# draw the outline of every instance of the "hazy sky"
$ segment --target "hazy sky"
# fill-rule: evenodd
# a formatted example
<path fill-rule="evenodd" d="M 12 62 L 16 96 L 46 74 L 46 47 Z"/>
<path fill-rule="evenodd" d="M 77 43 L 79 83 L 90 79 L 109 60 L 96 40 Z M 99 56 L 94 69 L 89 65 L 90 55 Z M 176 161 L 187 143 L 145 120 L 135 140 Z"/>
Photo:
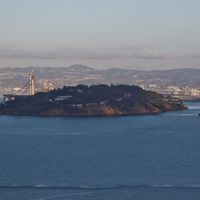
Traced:
<path fill-rule="evenodd" d="M 143 69 L 158 69 L 187 67 L 200 68 L 200 0 L 0 0 L 0 67 L 16 66 L 20 67 L 29 66 L 66 66 L 79 63 L 99 68 L 120 67 Z"/>

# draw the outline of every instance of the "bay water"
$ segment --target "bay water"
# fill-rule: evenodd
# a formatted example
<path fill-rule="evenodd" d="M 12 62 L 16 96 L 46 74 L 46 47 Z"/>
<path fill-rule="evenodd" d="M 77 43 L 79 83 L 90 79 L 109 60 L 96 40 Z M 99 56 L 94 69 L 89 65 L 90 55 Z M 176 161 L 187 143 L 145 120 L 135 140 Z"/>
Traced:
<path fill-rule="evenodd" d="M 200 103 L 187 103 L 189 110 L 168 112 L 157 115 L 123 116 L 121 117 L 39 117 L 17 116 L 0 116 L 0 200 L 63 200 L 67 199 L 82 200 L 106 200 L 110 199 L 119 200 L 177 200 L 200 199 L 200 118 L 197 113 L 200 113 Z"/>

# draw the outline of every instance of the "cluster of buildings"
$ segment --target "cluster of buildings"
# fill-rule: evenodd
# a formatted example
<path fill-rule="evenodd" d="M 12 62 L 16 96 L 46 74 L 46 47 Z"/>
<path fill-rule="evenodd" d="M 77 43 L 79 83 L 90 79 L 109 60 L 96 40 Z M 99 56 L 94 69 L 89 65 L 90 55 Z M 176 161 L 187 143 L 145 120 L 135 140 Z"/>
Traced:
<path fill-rule="evenodd" d="M 200 98 L 200 87 L 196 87 L 182 86 L 178 86 L 174 85 L 165 87 L 160 87 L 156 85 L 158 84 L 150 84 L 146 86 L 142 85 L 139 86 L 143 88 L 143 89 L 155 91 L 165 95 L 170 95 L 178 97 L 187 97 Z"/>
<path fill-rule="evenodd" d="M 137 85 L 141 87 L 146 90 L 154 91 L 160 93 L 164 95 L 171 95 L 180 98 L 185 97 L 196 98 L 200 98 L 200 86 L 198 81 L 188 82 L 183 80 L 175 81 L 175 79 L 168 79 L 160 77 L 161 78 L 151 77 L 147 78 L 145 74 L 141 77 L 133 76 L 125 82 L 121 79 L 117 80 L 120 82 L 116 82 L 116 80 L 112 79 L 114 75 L 107 72 L 106 76 L 102 74 L 98 74 L 91 72 L 91 74 L 85 74 L 84 75 L 85 71 L 73 71 L 71 68 L 71 71 L 67 71 L 61 75 L 54 76 L 54 74 L 46 74 L 49 75 L 45 77 L 39 75 L 43 72 L 37 74 L 37 79 L 36 84 L 33 74 L 29 73 L 30 76 L 28 80 L 27 73 L 23 72 L 0 72 L 0 94 L 26 94 L 24 95 L 34 94 L 34 92 L 45 92 L 53 90 L 54 88 L 63 87 L 63 85 L 76 85 L 79 83 L 86 84 L 88 85 L 102 83 L 109 84 L 113 83 L 114 84 L 118 84 L 122 83 L 132 85 Z M 23 86 L 25 82 L 24 79 L 29 81 L 29 90 L 27 90 L 28 86 L 26 87 Z"/>

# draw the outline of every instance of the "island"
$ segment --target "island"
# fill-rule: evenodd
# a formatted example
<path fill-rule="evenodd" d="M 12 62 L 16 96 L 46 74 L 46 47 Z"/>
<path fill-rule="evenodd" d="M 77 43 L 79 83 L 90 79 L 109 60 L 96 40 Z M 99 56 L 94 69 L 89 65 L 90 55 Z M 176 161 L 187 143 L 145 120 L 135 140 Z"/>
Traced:
<path fill-rule="evenodd" d="M 22 95 L 16 96 L 11 100 L 4 102 L 0 104 L 0 115 L 22 115 L 45 116 L 117 116 L 126 115 L 149 114 L 161 113 L 162 112 L 188 109 L 179 99 L 174 99 L 170 97 L 166 97 L 161 94 L 151 91 L 147 91 L 137 86 L 123 85 L 107 85 L 101 84 L 99 85 L 93 85 L 89 86 L 85 85 L 69 86 L 65 86 L 61 89 L 58 88 L 48 92 L 39 92 L 33 95 Z"/>

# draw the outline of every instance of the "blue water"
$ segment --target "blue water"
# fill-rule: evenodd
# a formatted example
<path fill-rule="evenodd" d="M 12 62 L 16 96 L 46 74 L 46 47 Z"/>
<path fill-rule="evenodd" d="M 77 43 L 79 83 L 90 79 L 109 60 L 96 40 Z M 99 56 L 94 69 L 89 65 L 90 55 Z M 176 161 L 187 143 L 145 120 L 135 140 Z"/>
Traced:
<path fill-rule="evenodd" d="M 189 110 L 183 111 L 169 112 L 158 115 L 138 116 L 116 117 L 95 117 L 91 118 L 67 117 L 28 117 L 0 116 L 0 200 L 64 200 L 68 199 L 81 200 L 112 200 L 180 200 L 200 200 L 200 117 L 197 116 L 200 111 L 200 103 L 188 103 Z"/>

